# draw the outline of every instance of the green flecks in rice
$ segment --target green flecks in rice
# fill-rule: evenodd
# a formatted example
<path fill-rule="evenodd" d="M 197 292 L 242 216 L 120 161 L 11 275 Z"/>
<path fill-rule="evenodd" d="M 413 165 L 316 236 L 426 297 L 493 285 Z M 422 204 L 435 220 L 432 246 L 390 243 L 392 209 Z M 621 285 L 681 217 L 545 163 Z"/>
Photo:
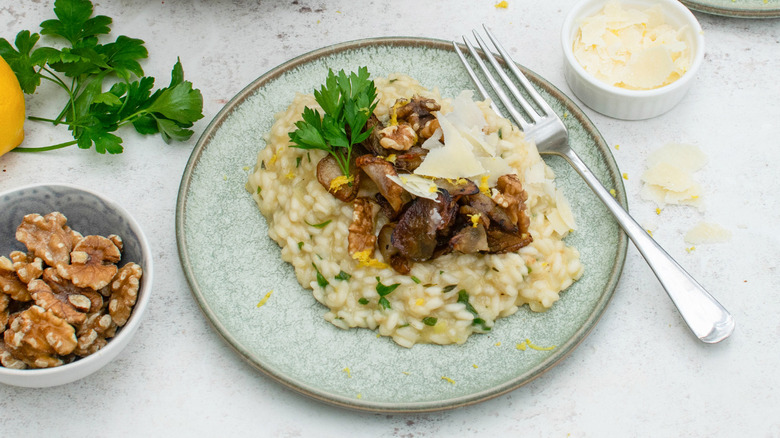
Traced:
<path fill-rule="evenodd" d="M 527 204 L 530 211 L 533 243 L 514 254 L 449 254 L 427 262 L 415 264 L 409 276 L 399 274 L 389 267 L 360 265 L 347 254 L 348 228 L 352 219 L 352 205 L 336 200 L 316 180 L 316 166 L 325 152 L 290 148 L 288 137 L 305 106 L 316 107 L 313 96 L 297 94 L 286 112 L 279 113 L 267 136 L 267 145 L 258 155 L 255 170 L 249 177 L 247 187 L 269 224 L 269 236 L 280 245 L 282 258 L 293 265 L 297 279 L 304 286 L 312 289 L 314 297 L 329 309 L 324 318 L 339 328 L 364 327 L 390 337 L 399 345 L 410 347 L 417 343 L 451 344 L 464 342 L 472 333 L 489 331 L 496 319 L 511 315 L 524 305 L 537 312 L 550 308 L 559 298 L 559 293 L 582 275 L 583 270 L 577 249 L 565 246 L 561 235 L 554 230 L 547 216 L 556 210 L 556 190 L 553 171 L 544 163 L 533 144 L 524 141 L 522 133 L 505 120 L 495 115 L 486 103 L 480 104 L 492 132 L 500 131 L 499 152 L 517 172 L 529 196 Z M 427 90 L 414 80 L 401 74 L 391 74 L 386 78 L 375 78 L 380 100 L 375 114 L 381 119 L 389 117 L 389 109 L 399 97 L 408 98 L 415 94 L 436 99 L 446 113 L 451 107 L 450 100 L 441 98 L 438 90 Z M 392 292 L 381 296 L 377 289 L 377 276 L 383 285 L 398 285 Z M 349 281 L 327 281 L 338 277 L 349 272 Z M 377 232 L 384 223 L 380 219 L 376 226 Z M 462 290 L 469 298 L 464 302 Z M 381 263 L 381 253 L 375 255 Z"/>

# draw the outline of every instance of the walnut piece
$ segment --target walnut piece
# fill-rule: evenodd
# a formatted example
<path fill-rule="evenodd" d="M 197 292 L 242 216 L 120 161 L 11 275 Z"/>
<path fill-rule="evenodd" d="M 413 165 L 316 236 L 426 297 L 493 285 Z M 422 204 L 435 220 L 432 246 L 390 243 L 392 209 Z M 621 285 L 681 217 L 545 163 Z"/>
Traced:
<path fill-rule="evenodd" d="M 17 301 L 25 302 L 31 300 L 26 284 L 20 280 L 14 268 L 13 262 L 3 255 L 0 259 L 0 293 L 7 295 Z"/>
<path fill-rule="evenodd" d="M 61 264 L 57 266 L 58 273 L 78 287 L 87 287 L 98 290 L 106 286 L 113 278 L 117 272 L 116 263 L 120 260 L 121 254 L 118 248 L 112 241 L 105 237 L 92 235 L 84 237 L 74 248 L 70 255 L 71 264 Z"/>
<path fill-rule="evenodd" d="M 10 313 L 8 307 L 10 303 L 10 298 L 7 294 L 0 293 L 0 332 L 4 331 L 7 325 L 9 319 Z"/>
<path fill-rule="evenodd" d="M 60 318 L 75 326 L 81 325 L 86 320 L 86 314 L 80 311 L 71 303 L 67 294 L 55 294 L 51 287 L 47 283 L 39 279 L 35 279 L 28 286 L 31 294 L 36 304 L 46 310 L 50 311 Z"/>
<path fill-rule="evenodd" d="M 117 273 L 114 279 L 111 283 L 111 295 L 108 308 L 113 321 L 120 327 L 125 325 L 129 317 L 136 302 L 141 278 L 143 272 L 140 265 L 130 262 L 122 267 Z"/>
<path fill-rule="evenodd" d="M 4 342 L 0 342 L 0 365 L 7 368 L 14 369 L 26 369 L 27 365 L 22 361 L 13 356 L 10 350 L 5 344 Z"/>
<path fill-rule="evenodd" d="M 13 356 L 34 368 L 45 368 L 59 366 L 65 362 L 56 355 L 65 356 L 71 354 L 77 346 L 77 341 L 74 328 L 63 319 L 37 305 L 33 306 L 22 312 L 11 322 L 10 326 L 4 333 L 5 344 Z"/>
<path fill-rule="evenodd" d="M 20 280 L 25 284 L 41 276 L 43 272 L 43 261 L 42 259 L 31 254 L 27 254 L 20 251 L 15 251 L 10 254 L 10 257 L 13 262 L 13 268 L 16 272 Z"/>
<path fill-rule="evenodd" d="M 369 198 L 362 197 L 355 200 L 353 204 L 354 206 L 351 225 L 350 223 L 348 230 L 348 251 L 351 256 L 360 252 L 367 252 L 368 257 L 373 257 L 377 239 L 374 232 L 375 225 L 374 222 L 374 205 Z"/>
<path fill-rule="evenodd" d="M 83 357 L 94 353 L 107 345 L 107 338 L 113 337 L 116 332 L 117 326 L 109 314 L 101 313 L 93 313 L 87 317 L 87 319 L 78 330 L 77 335 L 78 344 L 74 352 L 77 356 Z"/>
<path fill-rule="evenodd" d="M 25 244 L 29 252 L 42 259 L 50 266 L 56 266 L 69 263 L 70 253 L 73 247 L 75 237 L 71 229 L 66 226 L 67 218 L 59 212 L 54 212 L 46 215 L 32 214 L 25 216 L 21 225 L 17 228 L 16 235 L 17 240 Z"/>
<path fill-rule="evenodd" d="M 400 151 L 404 151 L 408 150 L 417 143 L 418 137 L 414 129 L 409 124 L 400 124 L 386 127 L 379 132 L 380 138 L 380 145 L 387 149 L 391 149 Z"/>
<path fill-rule="evenodd" d="M 95 353 L 105 347 L 121 326 L 126 324 L 136 303 L 143 271 L 140 265 L 128 263 L 119 270 L 118 265 L 124 245 L 122 239 L 116 235 L 86 237 L 66 225 L 66 218 L 61 213 L 55 212 L 42 216 L 37 214 L 27 215 L 16 230 L 16 236 L 27 248 L 27 252 L 13 250 L 9 257 L 0 256 L 0 367 L 18 369 L 55 367 Z"/>

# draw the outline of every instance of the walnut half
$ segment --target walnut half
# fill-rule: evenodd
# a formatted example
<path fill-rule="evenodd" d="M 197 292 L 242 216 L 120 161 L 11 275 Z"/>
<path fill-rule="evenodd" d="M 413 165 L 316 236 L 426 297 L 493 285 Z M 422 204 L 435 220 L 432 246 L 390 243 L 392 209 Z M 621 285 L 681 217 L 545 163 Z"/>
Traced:
<path fill-rule="evenodd" d="M 45 368 L 63 365 L 63 360 L 58 356 L 66 356 L 73 352 L 77 345 L 77 341 L 74 328 L 64 320 L 50 311 L 44 310 L 41 306 L 34 305 L 16 316 L 4 334 L 5 344 L 13 356 L 34 368 Z"/>
<path fill-rule="evenodd" d="M 58 273 L 66 279 L 70 280 L 76 287 L 87 287 L 98 290 L 109 284 L 117 272 L 116 264 L 120 260 L 121 254 L 116 245 L 106 237 L 92 235 L 87 236 L 76 245 L 70 255 L 71 264 L 67 265 L 63 264 L 57 266 Z"/>

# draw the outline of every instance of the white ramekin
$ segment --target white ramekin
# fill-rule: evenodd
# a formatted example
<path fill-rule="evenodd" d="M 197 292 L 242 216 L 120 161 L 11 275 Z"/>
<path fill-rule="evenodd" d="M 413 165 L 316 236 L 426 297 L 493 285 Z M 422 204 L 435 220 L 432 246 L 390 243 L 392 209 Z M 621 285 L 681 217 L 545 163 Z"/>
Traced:
<path fill-rule="evenodd" d="M 609 0 L 581 0 L 571 9 L 566 17 L 562 28 L 561 39 L 564 54 L 565 78 L 573 93 L 587 106 L 598 112 L 611 117 L 628 120 L 640 120 L 658 116 L 670 110 L 681 101 L 691 86 L 703 61 L 704 53 L 704 39 L 701 27 L 694 15 L 682 4 L 677 0 L 620 0 L 624 7 L 638 7 L 644 9 L 657 5 L 661 6 L 667 24 L 680 29 L 684 28 L 687 41 L 691 48 L 692 58 L 690 68 L 682 77 L 668 85 L 653 90 L 628 90 L 607 84 L 599 80 L 585 70 L 574 57 L 573 45 L 581 20 L 600 11 Z"/>

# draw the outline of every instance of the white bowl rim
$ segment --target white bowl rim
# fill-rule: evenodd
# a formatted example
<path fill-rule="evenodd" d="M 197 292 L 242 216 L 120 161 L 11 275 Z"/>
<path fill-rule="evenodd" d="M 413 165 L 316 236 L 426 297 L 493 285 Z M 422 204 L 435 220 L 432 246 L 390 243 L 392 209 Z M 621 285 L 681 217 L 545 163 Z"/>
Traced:
<path fill-rule="evenodd" d="M 114 338 L 106 344 L 106 346 L 94 353 L 70 363 L 56 367 L 33 369 L 13 369 L 0 366 L 0 374 L 22 378 L 26 380 L 35 377 L 41 377 L 59 374 L 78 367 L 87 367 L 94 362 L 100 362 L 103 356 L 111 355 L 113 351 L 112 344 L 120 348 L 120 342 L 114 342 L 118 338 L 133 335 L 140 324 L 144 313 L 149 304 L 153 279 L 153 260 L 150 246 L 145 234 L 135 219 L 125 208 L 106 196 L 93 190 L 67 183 L 40 183 L 21 186 L 0 192 L 0 198 L 13 193 L 20 191 L 46 187 L 61 187 L 84 192 L 99 198 L 122 214 L 139 238 L 140 247 L 144 257 L 148 262 L 148 266 L 144 267 L 144 282 L 139 293 L 139 298 L 126 325 L 122 327 Z M 96 365 L 96 370 L 103 366 Z"/>
<path fill-rule="evenodd" d="M 631 90 L 621 88 L 604 83 L 585 70 L 573 55 L 572 46 L 574 34 L 572 30 L 574 22 L 582 17 L 581 12 L 588 7 L 599 4 L 604 5 L 612 0 L 580 0 L 574 5 L 565 18 L 562 28 L 561 39 L 564 55 L 570 67 L 574 69 L 580 77 L 591 85 L 602 91 L 615 95 L 633 98 L 647 98 L 672 93 L 679 88 L 687 87 L 688 82 L 692 81 L 703 61 L 705 50 L 705 42 L 701 25 L 691 11 L 677 0 L 616 0 L 620 3 L 631 5 L 636 4 L 656 3 L 662 6 L 674 9 L 689 21 L 696 43 L 697 49 L 693 57 L 690 67 L 683 76 L 671 83 L 661 87 L 648 90 Z"/>

